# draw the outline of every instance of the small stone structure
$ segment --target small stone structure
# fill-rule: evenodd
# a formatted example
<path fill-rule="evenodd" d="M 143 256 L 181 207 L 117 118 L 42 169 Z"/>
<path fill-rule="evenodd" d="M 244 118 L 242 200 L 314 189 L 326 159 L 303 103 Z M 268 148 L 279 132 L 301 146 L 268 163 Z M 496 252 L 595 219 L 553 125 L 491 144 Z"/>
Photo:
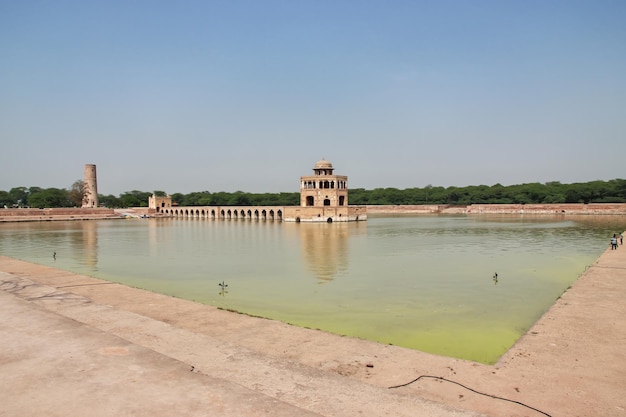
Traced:
<path fill-rule="evenodd" d="M 96 164 L 86 164 L 84 170 L 84 194 L 82 204 L 82 208 L 98 208 L 97 176 L 96 171 Z"/>
<path fill-rule="evenodd" d="M 154 194 L 149 197 L 149 208 L 154 209 L 157 214 L 162 212 L 166 209 L 172 207 L 172 200 L 170 195 L 162 196 L 157 196 Z"/>

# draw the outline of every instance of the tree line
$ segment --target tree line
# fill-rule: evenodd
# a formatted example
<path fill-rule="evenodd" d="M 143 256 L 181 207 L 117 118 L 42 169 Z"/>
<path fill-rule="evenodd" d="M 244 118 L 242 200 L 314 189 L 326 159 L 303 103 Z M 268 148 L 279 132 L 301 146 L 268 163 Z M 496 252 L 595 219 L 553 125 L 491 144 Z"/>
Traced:
<path fill-rule="evenodd" d="M 422 188 L 378 188 L 370 190 L 359 188 L 349 190 L 349 203 L 353 205 L 416 205 L 435 204 L 458 205 L 483 204 L 543 204 L 570 203 L 626 203 L 626 179 L 614 179 L 607 181 L 594 181 L 583 183 L 563 184 L 559 182 L 533 183 L 505 186 L 500 184 L 459 187 L 438 187 L 429 185 Z M 180 206 L 291 206 L 300 204 L 300 192 L 267 193 L 229 192 L 215 192 L 203 191 L 186 194 L 176 193 L 171 195 L 173 204 Z M 0 207 L 10 208 L 15 207 L 49 208 L 60 207 L 81 207 L 84 194 L 84 184 L 79 179 L 68 189 L 29 187 L 18 187 L 5 191 L 0 191 Z M 98 195 L 100 206 L 112 208 L 147 207 L 149 198 L 153 193 L 160 197 L 167 194 L 162 191 L 147 192 L 134 190 L 118 195 Z"/>

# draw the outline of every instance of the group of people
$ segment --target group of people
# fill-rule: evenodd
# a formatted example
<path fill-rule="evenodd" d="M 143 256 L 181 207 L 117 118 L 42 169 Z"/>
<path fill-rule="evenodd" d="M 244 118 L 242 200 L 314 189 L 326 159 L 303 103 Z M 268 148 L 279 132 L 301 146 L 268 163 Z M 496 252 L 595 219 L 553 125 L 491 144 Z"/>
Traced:
<path fill-rule="evenodd" d="M 617 234 L 614 233 L 613 237 L 611 239 L 611 248 L 612 250 L 616 250 L 618 248 L 618 244 L 617 239 L 618 239 Z M 620 242 L 619 245 L 623 245 L 623 233 L 620 233 L 619 238 Z"/>

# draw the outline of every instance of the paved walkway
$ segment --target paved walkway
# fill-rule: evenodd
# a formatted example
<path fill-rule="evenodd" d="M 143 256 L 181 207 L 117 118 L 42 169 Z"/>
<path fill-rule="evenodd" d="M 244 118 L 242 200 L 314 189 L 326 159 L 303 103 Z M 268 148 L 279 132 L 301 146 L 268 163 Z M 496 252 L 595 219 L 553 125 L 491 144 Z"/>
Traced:
<path fill-rule="evenodd" d="M 606 251 L 494 367 L 330 334 L 219 310 L 215 308 L 0 256 L 0 390 L 3 394 L 0 416 L 168 416 L 173 414 L 189 416 L 217 415 L 222 416 L 480 416 L 626 416 L 626 261 L 626 247 Z M 421 375 L 437 376 L 395 389 L 387 388 L 409 382 Z"/>
<path fill-rule="evenodd" d="M 257 393 L 229 381 L 209 377 L 192 371 L 189 365 L 97 329 L 41 308 L 31 302 L 16 297 L 6 292 L 0 292 L 0 332 L 2 343 L 0 351 L 0 391 L 2 395 L 0 416 L 14 417 L 27 416 L 200 416 L 316 416 L 320 415 L 287 404 L 271 397 Z"/>
<path fill-rule="evenodd" d="M 378 416 L 477 416 L 478 413 L 456 410 L 451 407 L 367 384 L 335 373 L 316 369 L 288 360 L 282 360 L 203 334 L 176 327 L 164 322 L 96 302 L 83 296 L 67 291 L 68 287 L 109 285 L 102 281 L 49 268 L 0 257 L 0 296 L 0 391 L 3 395 L 0 416 L 22 417 L 33 416 L 239 416 Z M 33 273 L 45 278 L 55 277 L 61 285 L 54 287 L 37 282 Z M 117 293 L 135 290 L 114 284 Z M 146 293 L 153 302 L 161 296 Z M 233 313 L 227 313 L 236 318 L 246 317 Z M 19 274 L 6 272 L 18 268 Z M 183 301 L 166 297 L 170 301 Z"/>

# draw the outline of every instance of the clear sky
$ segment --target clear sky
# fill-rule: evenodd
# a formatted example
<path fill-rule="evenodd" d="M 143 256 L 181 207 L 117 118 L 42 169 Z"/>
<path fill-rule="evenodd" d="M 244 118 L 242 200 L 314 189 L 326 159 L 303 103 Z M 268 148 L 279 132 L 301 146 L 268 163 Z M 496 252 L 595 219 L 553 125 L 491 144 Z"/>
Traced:
<path fill-rule="evenodd" d="M 310 175 L 315 162 L 323 158 L 333 163 L 336 174 L 349 176 L 349 188 L 489 185 L 557 181 L 567 183 L 626 178 L 626 0 L 425 1 L 413 0 L 246 0 L 202 1 L 114 0 L 68 1 L 0 0 L 0 191 L 20 186 L 68 188 L 83 175 L 84 163 L 97 164 L 99 193 L 117 195 L 130 190 L 190 193 L 194 191 L 298 192 L 300 175 Z"/>

